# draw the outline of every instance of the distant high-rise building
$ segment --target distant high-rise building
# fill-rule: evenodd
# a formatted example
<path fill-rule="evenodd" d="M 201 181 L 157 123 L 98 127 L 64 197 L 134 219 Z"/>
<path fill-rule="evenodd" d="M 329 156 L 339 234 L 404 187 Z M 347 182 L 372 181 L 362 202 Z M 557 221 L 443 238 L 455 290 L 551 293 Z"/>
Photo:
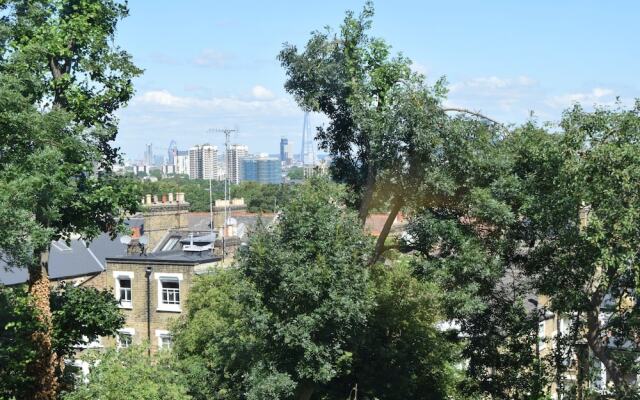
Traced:
<path fill-rule="evenodd" d="M 227 175 L 230 182 L 236 184 L 240 183 L 242 172 L 242 159 L 248 156 L 248 147 L 243 145 L 234 144 L 230 146 L 227 152 L 227 158 L 226 163 Z"/>
<path fill-rule="evenodd" d="M 304 117 L 302 137 L 300 160 L 303 166 L 308 165 L 314 166 L 316 162 L 316 147 L 314 139 L 314 135 L 311 129 L 310 125 L 309 112 L 305 112 Z"/>
<path fill-rule="evenodd" d="M 218 158 L 217 147 L 206 144 L 204 145 L 197 145 L 189 149 L 189 175 L 190 179 L 218 179 Z"/>
<path fill-rule="evenodd" d="M 285 163 L 289 163 L 289 162 L 292 158 L 291 149 L 291 145 L 288 140 L 289 139 L 282 137 L 280 143 L 280 161 Z"/>
<path fill-rule="evenodd" d="M 189 149 L 189 179 L 202 179 L 202 164 L 201 147 L 197 145 Z"/>
<path fill-rule="evenodd" d="M 242 160 L 242 181 L 253 181 L 261 183 L 265 183 L 278 184 L 282 182 L 282 169 L 280 160 L 276 158 L 262 157 L 247 157 Z"/>
<path fill-rule="evenodd" d="M 152 143 L 148 143 L 146 146 L 145 150 L 144 159 L 144 164 L 147 165 L 152 165 L 154 160 L 153 159 L 153 154 Z"/>
<path fill-rule="evenodd" d="M 189 157 L 189 151 L 183 151 L 177 150 L 173 160 L 173 164 L 175 168 L 175 174 L 184 174 L 189 175 L 190 166 Z"/>
<path fill-rule="evenodd" d="M 212 146 L 208 144 L 204 144 L 206 145 L 201 146 L 202 168 L 202 179 L 210 179 L 217 180 L 218 176 L 218 151 L 216 146 Z"/>
<path fill-rule="evenodd" d="M 168 151 L 167 154 L 167 165 L 174 165 L 174 161 L 178 151 L 176 141 L 172 140 L 169 145 Z"/>

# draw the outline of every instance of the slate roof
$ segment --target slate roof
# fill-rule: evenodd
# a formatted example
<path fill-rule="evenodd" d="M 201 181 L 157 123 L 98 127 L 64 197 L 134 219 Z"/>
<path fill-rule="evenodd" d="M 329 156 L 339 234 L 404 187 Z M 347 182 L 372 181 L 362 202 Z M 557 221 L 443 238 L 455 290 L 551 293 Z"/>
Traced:
<path fill-rule="evenodd" d="M 72 239 L 67 246 L 64 240 L 52 241 L 49 258 L 49 279 L 56 280 L 78 277 L 96 274 L 106 270 L 106 257 L 116 257 L 126 254 L 126 246 L 120 243 L 119 236 L 113 240 L 106 234 L 102 234 L 87 245 L 83 239 Z M 12 268 L 8 269 L 6 264 L 0 260 L 0 285 L 14 285 L 24 283 L 28 280 L 28 274 L 26 268 Z M 137 218 L 133 218 L 126 222 L 128 226 L 140 226 L 144 220 Z"/>
<path fill-rule="evenodd" d="M 96 274 L 104 271 L 104 264 L 96 257 L 95 253 L 88 248 L 83 240 L 76 239 L 70 241 L 68 245 L 62 240 L 54 241 L 51 243 L 49 259 L 49 278 L 53 280 Z M 7 270 L 7 264 L 0 264 L 0 283 L 4 285 L 13 285 L 27 282 L 28 274 L 26 268 L 20 268 L 14 267 Z"/>

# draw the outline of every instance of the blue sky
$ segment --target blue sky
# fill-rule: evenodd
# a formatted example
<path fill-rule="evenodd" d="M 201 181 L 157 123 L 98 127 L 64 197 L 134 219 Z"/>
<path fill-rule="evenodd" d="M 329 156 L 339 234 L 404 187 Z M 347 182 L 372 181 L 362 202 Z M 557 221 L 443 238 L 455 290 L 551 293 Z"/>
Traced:
<path fill-rule="evenodd" d="M 364 1 L 272 1 L 129 0 L 130 16 L 119 24 L 116 43 L 133 54 L 135 62 L 146 71 L 135 81 L 136 95 L 127 107 L 119 112 L 121 123 L 117 143 L 129 158 L 142 159 L 145 143 L 152 142 L 156 153 L 164 152 L 173 138 L 181 150 L 205 141 L 222 146 L 222 137 L 206 132 L 210 128 L 232 127 L 239 130 L 233 141 L 249 145 L 251 152 L 277 153 L 280 136 L 286 136 L 298 149 L 304 116 L 283 88 L 285 75 L 276 58 L 285 41 L 303 47 L 313 30 L 340 25 L 346 9 L 361 10 Z M 445 74 L 450 84 L 449 104 L 477 110 L 506 123 L 518 123 L 527 119 L 531 110 L 541 120 L 558 120 L 563 109 L 578 101 L 587 106 L 613 104 L 617 95 L 627 105 L 640 95 L 640 26 L 637 22 L 640 6 L 638 1 L 447 1 L 380 0 L 375 3 L 376 12 L 372 34 L 385 39 L 394 49 L 412 59 L 416 70 L 424 73 L 431 82 Z M 315 115 L 311 124 L 322 124 L 322 118 Z"/>

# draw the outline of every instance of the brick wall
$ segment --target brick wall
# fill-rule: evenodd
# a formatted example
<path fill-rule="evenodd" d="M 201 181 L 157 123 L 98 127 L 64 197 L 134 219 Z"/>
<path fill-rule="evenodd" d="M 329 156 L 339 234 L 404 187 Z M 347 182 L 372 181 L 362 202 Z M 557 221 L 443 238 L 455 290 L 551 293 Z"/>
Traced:
<path fill-rule="evenodd" d="M 134 329 L 133 344 L 139 344 L 147 340 L 147 280 L 145 271 L 148 266 L 152 268 L 150 279 L 151 348 L 153 352 L 158 349 L 159 340 L 158 335 L 160 331 L 169 331 L 173 322 L 181 315 L 191 287 L 193 278 L 193 266 L 125 263 L 116 263 L 108 262 L 105 275 L 107 287 L 114 291 L 114 295 L 118 298 L 116 277 L 127 275 L 131 276 L 131 295 L 132 299 L 130 308 L 122 308 L 126 320 L 124 329 Z M 170 278 L 181 274 L 179 282 L 180 298 L 179 310 L 168 311 L 162 310 L 162 305 L 159 299 L 160 279 L 163 275 Z M 103 345 L 112 347 L 116 344 L 114 338 L 103 338 Z"/>
<path fill-rule="evenodd" d="M 144 232 L 149 238 L 148 250 L 152 251 L 170 229 L 181 229 L 188 226 L 187 216 L 189 203 L 175 204 L 166 204 L 160 203 L 147 206 L 143 214 L 144 218 Z"/>

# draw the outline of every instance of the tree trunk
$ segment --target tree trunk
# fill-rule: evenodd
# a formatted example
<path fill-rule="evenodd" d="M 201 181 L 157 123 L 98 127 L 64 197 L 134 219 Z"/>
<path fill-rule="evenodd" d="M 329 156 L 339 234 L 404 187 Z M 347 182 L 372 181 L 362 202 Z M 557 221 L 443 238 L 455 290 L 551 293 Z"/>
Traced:
<path fill-rule="evenodd" d="M 616 362 L 610 357 L 606 343 L 604 343 L 600 335 L 600 327 L 599 314 L 597 308 L 587 312 L 586 315 L 587 341 L 588 345 L 598 360 L 602 362 L 607 372 L 607 376 L 613 383 L 616 388 L 624 388 L 626 385 L 623 374 Z"/>
<path fill-rule="evenodd" d="M 35 378 L 35 385 L 33 389 L 33 399 L 38 400 L 52 400 L 56 398 L 58 386 L 56 373 L 57 357 L 52 348 L 52 341 L 51 337 L 52 327 L 52 315 L 50 307 L 50 284 L 48 276 L 48 266 L 49 252 L 45 251 L 40 254 L 40 259 L 39 263 L 29 266 L 29 290 L 34 306 L 37 310 L 38 316 L 42 324 L 42 328 L 34 332 L 31 337 L 37 351 L 36 358 L 28 367 L 30 375 Z"/>
<path fill-rule="evenodd" d="M 295 397 L 296 400 L 309 400 L 311 397 L 315 389 L 315 385 L 312 382 L 306 381 L 300 383 L 296 390 Z"/>
<path fill-rule="evenodd" d="M 404 202 L 399 196 L 393 200 L 392 207 L 383 227 L 376 241 L 375 249 L 374 254 L 370 262 L 370 265 L 374 264 L 379 258 L 382 254 L 384 250 L 384 246 L 387 238 L 390 232 L 392 226 L 400 210 L 404 204 Z"/>
<path fill-rule="evenodd" d="M 367 176 L 366 185 L 364 189 L 363 196 L 360 203 L 358 215 L 360 221 L 362 226 L 364 226 L 366 219 L 368 215 L 370 206 L 374 191 L 376 180 L 376 172 L 373 166 L 369 165 L 367 172 Z"/>

